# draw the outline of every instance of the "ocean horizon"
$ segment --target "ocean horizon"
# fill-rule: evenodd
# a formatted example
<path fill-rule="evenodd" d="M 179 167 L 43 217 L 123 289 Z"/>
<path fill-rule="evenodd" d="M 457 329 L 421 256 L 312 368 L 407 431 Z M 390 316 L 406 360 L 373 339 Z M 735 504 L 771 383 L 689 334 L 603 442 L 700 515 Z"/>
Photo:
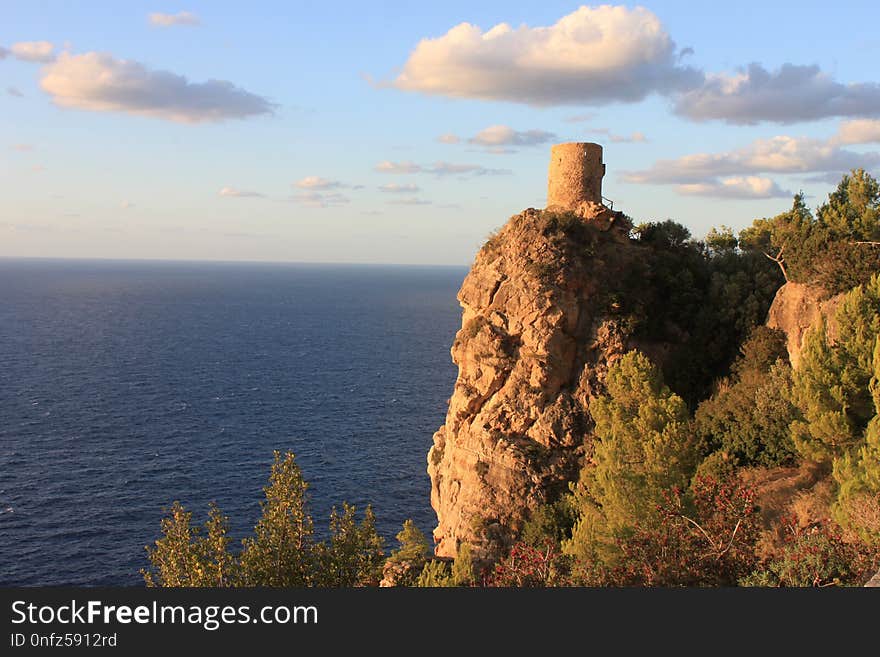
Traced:
<path fill-rule="evenodd" d="M 229 516 L 234 544 L 251 533 L 274 450 L 293 451 L 309 485 L 309 506 L 318 536 L 326 533 L 330 509 L 346 500 L 360 509 L 371 503 L 388 550 L 395 546 L 394 536 L 408 517 L 429 537 L 435 523 L 425 463 L 433 432 L 442 424 L 457 372 L 448 352 L 461 319 L 456 293 L 466 273 L 466 266 L 32 258 L 0 258 L 0 552 L 14 557 L 0 561 L 0 586 L 140 585 L 139 569 L 148 565 L 143 547 L 158 538 L 163 510 L 179 499 L 200 523 L 212 500 Z"/>

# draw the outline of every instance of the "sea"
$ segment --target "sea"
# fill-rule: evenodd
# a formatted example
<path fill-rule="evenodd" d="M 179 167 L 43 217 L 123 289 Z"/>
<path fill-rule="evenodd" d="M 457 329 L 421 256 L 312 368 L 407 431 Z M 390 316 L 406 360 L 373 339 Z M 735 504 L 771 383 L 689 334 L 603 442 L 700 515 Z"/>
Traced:
<path fill-rule="evenodd" d="M 462 314 L 455 296 L 467 271 L 465 267 L 0 259 L 0 586 L 101 585 L 143 585 L 140 569 L 148 567 L 145 548 L 159 538 L 163 512 L 178 500 L 202 523 L 213 500 L 229 518 L 234 545 L 253 531 L 275 450 L 293 452 L 308 484 L 308 503 L 318 538 L 326 537 L 330 509 L 346 501 L 361 510 L 371 504 L 387 549 L 396 547 L 395 535 L 409 517 L 428 537 L 435 524 L 425 463 L 433 432 L 442 424 L 457 373 L 449 351 Z"/>

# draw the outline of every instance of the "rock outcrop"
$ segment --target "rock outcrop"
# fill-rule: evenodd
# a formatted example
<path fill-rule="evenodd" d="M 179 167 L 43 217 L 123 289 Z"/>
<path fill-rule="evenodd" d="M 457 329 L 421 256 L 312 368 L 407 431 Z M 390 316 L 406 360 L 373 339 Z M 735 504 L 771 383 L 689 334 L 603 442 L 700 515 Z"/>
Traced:
<path fill-rule="evenodd" d="M 794 282 L 788 282 L 779 289 L 769 310 L 767 324 L 771 328 L 781 329 L 787 335 L 787 348 L 792 366 L 797 369 L 803 344 L 803 339 L 808 329 L 817 324 L 821 317 L 825 320 L 829 336 L 833 339 L 836 334 L 835 312 L 840 304 L 843 294 L 829 298 L 822 288 Z"/>
<path fill-rule="evenodd" d="M 624 215 L 597 204 L 585 203 L 575 213 L 529 209 L 514 217 L 481 249 L 457 296 L 464 314 L 450 354 L 459 369 L 445 424 L 435 433 L 427 468 L 432 482 L 431 502 L 439 521 L 434 533 L 437 556 L 453 557 L 462 541 L 470 544 L 478 561 L 490 561 L 508 545 L 535 507 L 552 500 L 575 478 L 588 447 L 591 422 L 588 409 L 591 399 L 602 392 L 606 367 L 630 349 L 639 348 L 657 357 L 658 345 L 633 344 L 623 315 L 618 313 L 623 275 L 642 257 L 640 248 L 629 242 L 630 224 Z"/>

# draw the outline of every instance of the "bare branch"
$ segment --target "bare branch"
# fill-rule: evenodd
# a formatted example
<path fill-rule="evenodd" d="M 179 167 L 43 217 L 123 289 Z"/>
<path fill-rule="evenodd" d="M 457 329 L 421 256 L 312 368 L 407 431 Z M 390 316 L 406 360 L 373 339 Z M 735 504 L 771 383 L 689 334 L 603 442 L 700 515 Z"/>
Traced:
<path fill-rule="evenodd" d="M 705 537 L 709 543 L 713 548 L 717 549 L 715 542 L 709 535 L 697 522 L 682 514 L 680 514 L 680 517 L 689 522 L 698 529 Z"/>

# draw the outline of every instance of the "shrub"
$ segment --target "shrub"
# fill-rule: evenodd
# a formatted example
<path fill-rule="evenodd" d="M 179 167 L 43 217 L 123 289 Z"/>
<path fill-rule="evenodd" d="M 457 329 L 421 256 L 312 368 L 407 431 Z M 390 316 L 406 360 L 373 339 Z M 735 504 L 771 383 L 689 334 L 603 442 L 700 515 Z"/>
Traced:
<path fill-rule="evenodd" d="M 859 586 L 869 579 L 880 562 L 880 554 L 877 550 L 858 540 L 845 540 L 839 526 L 829 522 L 802 528 L 793 518 L 785 522 L 786 538 L 781 553 L 765 562 L 752 573 L 741 580 L 741 584 L 747 586 L 815 587 L 838 586 Z"/>

